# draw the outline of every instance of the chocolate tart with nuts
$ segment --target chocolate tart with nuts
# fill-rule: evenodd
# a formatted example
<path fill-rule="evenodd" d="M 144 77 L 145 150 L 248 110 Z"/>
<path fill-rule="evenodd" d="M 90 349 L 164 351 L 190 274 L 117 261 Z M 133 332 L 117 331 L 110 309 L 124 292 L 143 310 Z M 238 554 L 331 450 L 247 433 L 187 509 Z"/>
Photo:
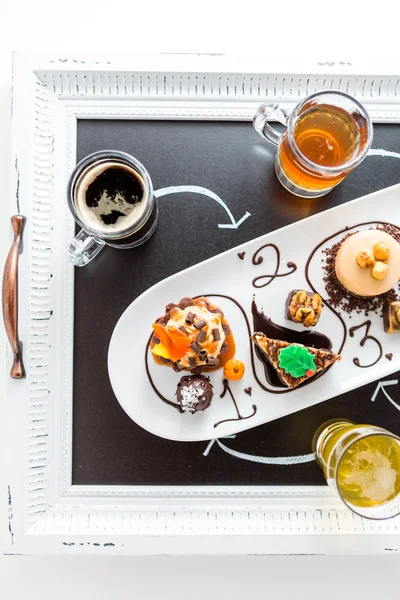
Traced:
<path fill-rule="evenodd" d="M 285 306 L 286 310 L 286 318 L 296 323 L 302 324 L 306 327 L 312 327 L 317 324 L 321 315 L 323 305 L 321 297 L 319 294 L 296 289 L 290 292 L 287 298 Z"/>
<path fill-rule="evenodd" d="M 185 297 L 177 304 L 171 303 L 166 306 L 165 314 L 156 320 L 152 325 L 154 332 L 151 338 L 150 347 L 154 360 L 159 364 L 170 366 L 177 372 L 184 371 L 190 371 L 196 374 L 221 367 L 235 355 L 235 342 L 229 326 L 224 317 L 222 310 L 204 297 L 195 298 Z"/>
<path fill-rule="evenodd" d="M 291 389 L 295 388 L 328 367 L 341 359 L 340 355 L 328 350 L 317 349 L 299 344 L 293 344 L 280 340 L 270 338 L 258 332 L 253 334 L 252 340 L 265 356 L 273 367 L 282 383 Z"/>

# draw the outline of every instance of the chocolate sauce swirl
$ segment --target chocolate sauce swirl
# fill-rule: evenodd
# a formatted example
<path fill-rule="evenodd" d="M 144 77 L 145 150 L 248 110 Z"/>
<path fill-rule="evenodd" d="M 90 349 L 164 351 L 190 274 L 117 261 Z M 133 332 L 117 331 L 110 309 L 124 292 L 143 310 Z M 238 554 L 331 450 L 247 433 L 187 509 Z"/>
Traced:
<path fill-rule="evenodd" d="M 252 406 L 253 410 L 252 414 L 247 416 L 243 417 L 240 413 L 238 406 L 231 389 L 230 388 L 228 380 L 224 378 L 223 383 L 224 389 L 219 398 L 224 398 L 227 392 L 228 392 L 234 404 L 236 410 L 237 416 L 236 418 L 231 418 L 222 420 L 214 424 L 214 428 L 223 423 L 236 421 L 249 419 L 255 415 L 257 411 L 257 406 L 253 404 Z"/>
<path fill-rule="evenodd" d="M 279 277 L 283 277 L 293 274 L 297 269 L 297 265 L 292 262 L 288 262 L 287 266 L 290 270 L 285 273 L 279 273 L 280 263 L 280 250 L 275 244 L 271 243 L 267 243 L 259 248 L 254 254 L 252 258 L 252 264 L 257 265 L 261 264 L 264 260 L 262 256 L 258 256 L 261 251 L 266 248 L 271 248 L 275 251 L 276 255 L 276 266 L 275 270 L 273 274 L 268 274 L 259 276 L 253 279 L 252 282 L 253 287 L 257 288 L 261 288 L 270 285 L 275 278 Z M 268 279 L 263 283 L 258 284 L 258 282 L 266 280 L 264 279 Z"/>
<path fill-rule="evenodd" d="M 360 364 L 360 361 L 358 357 L 353 357 L 353 362 L 357 367 L 364 368 L 368 368 L 375 365 L 382 358 L 383 354 L 383 349 L 381 344 L 379 340 L 373 336 L 370 336 L 369 333 L 371 325 L 371 320 L 366 320 L 365 322 L 359 325 L 351 327 L 349 330 L 350 337 L 354 337 L 354 333 L 359 329 L 365 326 L 365 333 L 364 337 L 360 341 L 360 346 L 363 347 L 367 340 L 371 340 L 375 342 L 379 349 L 379 355 L 377 359 L 373 362 L 369 364 L 365 365 Z"/>

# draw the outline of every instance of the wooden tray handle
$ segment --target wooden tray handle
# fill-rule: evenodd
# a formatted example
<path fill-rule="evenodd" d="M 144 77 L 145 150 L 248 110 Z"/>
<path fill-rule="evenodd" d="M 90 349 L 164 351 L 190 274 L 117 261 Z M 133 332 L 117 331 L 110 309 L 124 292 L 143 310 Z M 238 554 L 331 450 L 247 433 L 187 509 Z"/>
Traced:
<path fill-rule="evenodd" d="M 16 215 L 11 218 L 12 227 L 14 231 L 14 240 L 10 250 L 4 267 L 2 291 L 3 318 L 6 331 L 14 356 L 13 363 L 10 374 L 13 379 L 20 379 L 25 377 L 25 371 L 22 359 L 22 345 L 19 339 L 18 330 L 18 265 L 19 255 L 22 250 L 22 236 L 26 218 L 21 215 Z"/>

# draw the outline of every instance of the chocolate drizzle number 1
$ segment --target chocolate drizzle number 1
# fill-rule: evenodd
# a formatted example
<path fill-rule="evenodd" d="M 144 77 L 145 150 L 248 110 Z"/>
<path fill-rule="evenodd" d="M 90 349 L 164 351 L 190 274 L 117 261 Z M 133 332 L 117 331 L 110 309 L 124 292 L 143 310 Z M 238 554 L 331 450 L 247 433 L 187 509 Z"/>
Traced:
<path fill-rule="evenodd" d="M 268 286 L 275 278 L 280 277 L 284 277 L 290 275 L 298 269 L 296 264 L 292 262 L 288 262 L 287 267 L 291 270 L 285 273 L 278 273 L 280 266 L 280 250 L 276 245 L 272 243 L 268 243 L 260 247 L 253 255 L 252 260 L 253 265 L 257 265 L 261 264 L 264 260 L 262 256 L 257 256 L 261 251 L 266 248 L 271 248 L 275 251 L 276 255 L 276 265 L 275 270 L 273 274 L 268 274 L 259 276 L 253 279 L 252 282 L 253 287 L 260 288 Z M 257 283 L 262 281 L 264 283 Z"/>
<path fill-rule="evenodd" d="M 223 423 L 248 419 L 255 415 L 257 411 L 257 406 L 253 404 L 252 406 L 253 410 L 252 414 L 245 417 L 241 415 L 235 399 L 233 395 L 232 390 L 230 389 L 228 380 L 224 378 L 223 383 L 224 388 L 220 397 L 223 398 L 228 391 L 234 404 L 237 414 L 236 418 L 225 419 L 218 422 L 214 424 L 214 428 Z"/>

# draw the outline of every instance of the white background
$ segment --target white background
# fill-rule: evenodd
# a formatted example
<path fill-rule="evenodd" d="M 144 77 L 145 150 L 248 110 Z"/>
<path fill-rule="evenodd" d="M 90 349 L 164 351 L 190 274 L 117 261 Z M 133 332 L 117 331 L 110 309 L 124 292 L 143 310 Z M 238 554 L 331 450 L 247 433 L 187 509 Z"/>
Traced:
<path fill-rule="evenodd" d="M 382 0 L 374 5 L 358 0 L 338 0 L 334 2 L 290 0 L 234 3 L 223 0 L 139 0 L 108 2 L 101 0 L 0 0 L 0 233 L 0 266 L 4 261 L 11 237 L 8 216 L 9 188 L 8 188 L 12 51 L 48 54 L 58 58 L 79 58 L 90 53 L 102 55 L 165 52 L 224 52 L 264 56 L 267 71 L 278 54 L 311 57 L 316 61 L 352 61 L 371 56 L 383 64 L 386 57 L 398 57 L 400 70 L 399 22 L 400 12 L 398 0 Z M 380 557 L 271 557 L 117 557 L 103 558 L 33 557 L 11 556 L 0 557 L 0 598 L 6 600 L 23 598 L 48 600 L 52 599 L 155 598 L 198 600 L 207 596 L 213 598 L 289 598 L 295 600 L 305 598 L 331 599 L 342 597 L 399 599 L 400 595 L 398 579 L 399 557 L 394 554 Z M 8 450 L 2 443 L 0 450 L 0 552 L 7 546 L 6 483 L 1 458 Z M 0 365 L 4 363 L 5 337 L 0 342 Z M 4 412 L 0 412 L 0 440 L 5 428 Z M 3 372 L 0 368 L 1 392 L 4 388 Z"/>

